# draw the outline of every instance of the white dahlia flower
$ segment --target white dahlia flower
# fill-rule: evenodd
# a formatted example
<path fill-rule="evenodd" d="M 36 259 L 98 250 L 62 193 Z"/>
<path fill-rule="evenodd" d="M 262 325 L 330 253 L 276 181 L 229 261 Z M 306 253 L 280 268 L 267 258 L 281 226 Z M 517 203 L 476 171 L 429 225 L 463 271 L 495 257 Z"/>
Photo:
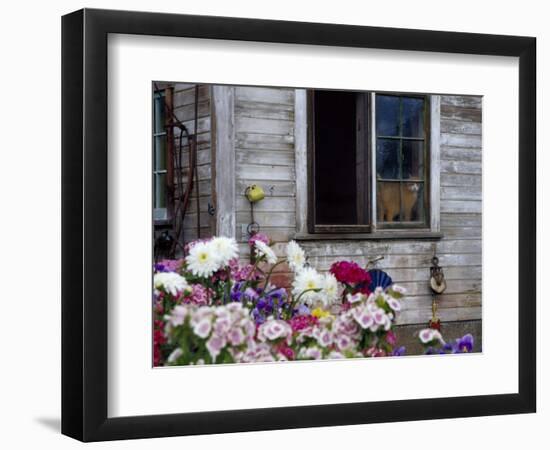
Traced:
<path fill-rule="evenodd" d="M 207 242 L 198 242 L 193 245 L 189 251 L 189 253 L 186 258 L 187 265 L 189 269 L 195 276 L 206 277 L 210 276 L 219 269 L 219 260 L 216 255 L 216 251 L 211 240 Z"/>
<path fill-rule="evenodd" d="M 306 262 L 305 253 L 303 249 L 294 241 L 290 241 L 287 245 L 286 250 L 287 261 L 290 269 L 294 272 L 298 272 L 303 269 Z"/>
<path fill-rule="evenodd" d="M 308 267 L 297 273 L 292 284 L 292 292 L 295 297 L 301 296 L 301 302 L 311 302 L 321 297 L 320 292 L 324 287 L 325 283 L 325 279 L 323 275 L 320 274 L 313 268 Z"/>
<path fill-rule="evenodd" d="M 238 246 L 236 240 L 233 238 L 223 237 L 221 236 L 213 238 L 210 242 L 215 252 L 215 256 L 218 260 L 219 265 L 223 267 L 227 266 L 230 260 L 235 259 L 238 255 Z"/>
<path fill-rule="evenodd" d="M 182 292 L 189 290 L 191 289 L 187 282 L 185 278 L 178 274 L 174 272 L 159 272 L 154 274 L 154 287 L 157 291 L 162 290 L 167 293 L 171 294 L 173 297 L 178 296 Z"/>
<path fill-rule="evenodd" d="M 263 242 L 259 240 L 254 240 L 255 251 L 256 257 L 261 258 L 265 258 L 269 264 L 275 264 L 277 261 L 277 257 L 274 252 L 273 249 Z"/>

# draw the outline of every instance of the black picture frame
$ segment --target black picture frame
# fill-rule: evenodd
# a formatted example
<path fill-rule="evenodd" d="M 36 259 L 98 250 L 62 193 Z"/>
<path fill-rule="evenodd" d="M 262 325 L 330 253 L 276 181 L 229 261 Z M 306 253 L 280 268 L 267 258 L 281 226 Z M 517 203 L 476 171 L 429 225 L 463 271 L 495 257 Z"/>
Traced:
<path fill-rule="evenodd" d="M 84 9 L 62 17 L 62 433 L 83 441 L 91 441 L 341 425 L 535 412 L 536 404 L 536 39 L 532 37 L 478 34 L 233 18 Z M 107 219 L 107 37 L 109 33 L 352 47 L 508 56 L 519 57 L 519 287 L 519 393 L 495 395 L 339 404 L 108 418 L 107 413 L 108 384 L 107 377 L 107 272 L 108 268 Z"/>

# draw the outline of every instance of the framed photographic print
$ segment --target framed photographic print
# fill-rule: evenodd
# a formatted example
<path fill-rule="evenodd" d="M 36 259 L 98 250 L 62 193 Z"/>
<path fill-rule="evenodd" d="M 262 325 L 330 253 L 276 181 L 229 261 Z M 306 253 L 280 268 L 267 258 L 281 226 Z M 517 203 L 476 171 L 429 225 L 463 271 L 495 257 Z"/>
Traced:
<path fill-rule="evenodd" d="M 84 441 L 91 441 L 535 412 L 535 229 L 536 43 L 535 38 L 309 23 L 84 9 L 62 17 L 63 168 L 62 433 Z"/>

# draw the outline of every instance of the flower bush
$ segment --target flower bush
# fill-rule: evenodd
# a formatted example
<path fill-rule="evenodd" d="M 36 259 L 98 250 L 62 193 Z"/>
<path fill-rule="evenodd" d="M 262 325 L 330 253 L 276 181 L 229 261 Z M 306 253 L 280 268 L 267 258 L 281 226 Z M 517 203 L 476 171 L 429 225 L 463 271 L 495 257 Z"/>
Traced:
<path fill-rule="evenodd" d="M 278 258 L 267 236 L 258 233 L 248 241 L 255 259 L 253 264 L 241 264 L 238 258 L 238 245 L 233 238 L 219 237 L 192 242 L 186 248 L 187 257 L 176 261 L 161 261 L 155 265 L 153 308 L 154 313 L 153 348 L 153 362 L 155 366 L 262 362 L 392 356 L 405 355 L 405 349 L 398 346 L 394 326 L 405 293 L 404 289 L 393 283 L 388 275 L 378 270 L 369 271 L 350 261 L 336 261 L 327 273 L 321 273 L 308 264 L 304 250 L 294 240 L 287 244 L 284 258 Z M 454 353 L 473 350 L 473 338 L 468 335 L 451 344 L 446 344 L 437 330 L 427 329 L 420 332 L 419 337 L 428 353 Z M 289 289 L 274 285 L 271 280 L 275 267 L 286 263 L 293 276 Z"/>

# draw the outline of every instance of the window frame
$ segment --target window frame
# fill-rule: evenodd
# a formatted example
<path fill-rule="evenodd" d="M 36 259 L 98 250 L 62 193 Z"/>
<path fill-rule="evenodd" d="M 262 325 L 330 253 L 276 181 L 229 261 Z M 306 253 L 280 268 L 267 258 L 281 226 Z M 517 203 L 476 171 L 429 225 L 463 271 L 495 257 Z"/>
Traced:
<path fill-rule="evenodd" d="M 153 213 L 153 218 L 155 226 L 160 226 L 168 224 L 172 221 L 173 214 L 174 186 L 173 133 L 172 123 L 169 112 L 173 107 L 173 88 L 170 86 L 163 86 L 153 90 L 152 117 L 152 163 Z M 156 176 L 161 173 L 166 173 L 165 196 L 165 208 L 155 208 L 156 197 L 155 192 L 156 186 Z M 166 161 L 164 170 L 156 170 L 156 137 L 165 136 L 166 142 Z M 155 105 L 157 94 L 164 98 L 164 132 L 157 132 L 156 127 Z"/>
<path fill-rule="evenodd" d="M 443 237 L 440 228 L 440 96 L 433 94 L 398 92 L 379 92 L 383 94 L 425 98 L 425 159 L 426 173 L 424 182 L 425 196 L 425 219 L 423 223 L 413 223 L 413 226 L 381 226 L 377 223 L 376 184 L 375 170 L 368 170 L 368 195 L 370 199 L 368 203 L 370 221 L 369 225 L 315 225 L 314 220 L 315 207 L 314 186 L 310 180 L 314 180 L 314 116 L 313 89 L 296 89 L 295 93 L 296 207 L 296 239 L 409 239 L 439 239 Z M 374 151 L 376 142 L 376 112 L 374 107 L 376 91 L 363 91 L 366 100 L 367 136 L 368 143 L 366 151 L 371 168 L 376 168 L 376 155 Z"/>
<path fill-rule="evenodd" d="M 398 137 L 390 137 L 393 139 L 399 139 L 401 143 L 400 150 L 400 154 L 402 157 L 402 144 L 404 140 L 421 140 L 424 142 L 423 153 L 424 177 L 422 182 L 423 186 L 424 220 L 412 222 L 400 222 L 386 223 L 378 221 L 377 213 L 377 209 L 373 208 L 373 213 L 371 219 L 375 229 L 382 230 L 397 230 L 428 229 L 431 222 L 431 204 L 430 200 L 431 168 L 431 140 L 430 129 L 431 127 L 430 96 L 427 94 L 405 93 L 399 92 L 369 92 L 370 104 L 370 113 L 373 117 L 371 123 L 371 127 L 369 143 L 369 151 L 374 153 L 371 160 L 371 169 L 370 173 L 374 180 L 371 188 L 374 193 L 371 197 L 371 201 L 377 208 L 377 188 L 376 184 L 378 180 L 377 176 L 373 176 L 376 172 L 376 150 L 378 135 L 376 129 L 376 94 L 380 95 L 424 99 L 424 135 L 423 139 L 408 138 L 402 136 Z M 400 181 L 400 190 L 405 181 L 401 176 Z M 381 138 L 390 138 L 386 135 Z"/>

